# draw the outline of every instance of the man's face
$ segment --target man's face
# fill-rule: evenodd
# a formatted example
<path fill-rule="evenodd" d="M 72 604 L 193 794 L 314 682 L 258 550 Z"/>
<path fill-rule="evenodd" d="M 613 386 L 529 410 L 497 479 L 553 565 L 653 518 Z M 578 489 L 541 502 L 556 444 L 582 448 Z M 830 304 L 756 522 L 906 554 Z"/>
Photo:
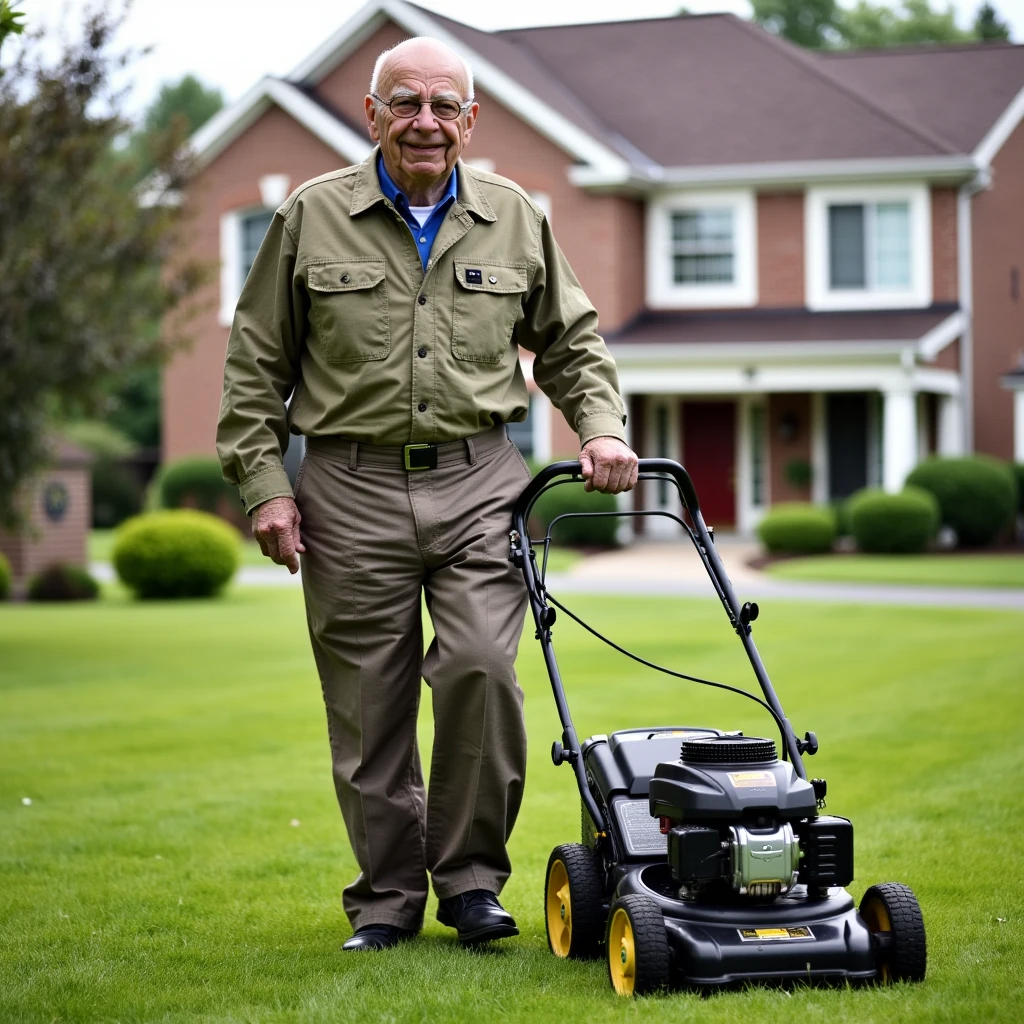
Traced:
<path fill-rule="evenodd" d="M 423 104 L 415 116 L 397 118 L 385 104 L 375 104 L 372 97 L 367 96 L 365 105 L 370 137 L 379 143 L 388 173 L 404 193 L 421 193 L 445 182 L 471 135 L 478 109 L 477 103 L 453 122 L 436 118 L 429 105 Z M 452 99 L 461 105 L 466 99 L 467 84 L 461 66 L 448 55 L 429 47 L 412 47 L 392 55 L 380 77 L 378 93 L 385 101 L 401 96 L 409 96 L 425 101 L 438 98 Z"/>

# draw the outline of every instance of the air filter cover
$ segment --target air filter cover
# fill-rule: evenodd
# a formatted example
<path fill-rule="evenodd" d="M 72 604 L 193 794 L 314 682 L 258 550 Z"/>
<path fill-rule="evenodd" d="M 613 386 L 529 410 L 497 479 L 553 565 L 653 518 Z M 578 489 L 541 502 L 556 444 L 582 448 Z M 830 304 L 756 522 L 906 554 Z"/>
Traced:
<path fill-rule="evenodd" d="M 685 763 L 709 765 L 732 764 L 762 764 L 774 762 L 778 757 L 774 740 L 764 738 L 735 736 L 713 736 L 683 740 L 680 759 Z"/>

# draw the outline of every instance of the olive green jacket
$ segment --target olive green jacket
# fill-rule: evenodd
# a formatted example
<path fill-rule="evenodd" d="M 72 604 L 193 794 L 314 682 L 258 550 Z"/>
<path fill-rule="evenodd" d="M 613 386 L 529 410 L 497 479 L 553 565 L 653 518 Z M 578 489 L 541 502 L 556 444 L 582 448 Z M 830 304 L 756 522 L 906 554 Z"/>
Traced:
<path fill-rule="evenodd" d="M 307 436 L 334 435 L 379 445 L 447 442 L 483 432 L 499 422 L 522 421 L 528 413 L 528 391 L 518 357 L 518 345 L 535 353 L 534 379 L 578 433 L 582 444 L 601 434 L 623 438 L 624 414 L 613 361 L 597 331 L 597 314 L 558 247 L 544 215 L 520 188 L 507 179 L 458 164 L 458 200 L 450 207 L 434 243 L 425 273 L 407 223 L 379 188 L 375 151 L 363 162 L 302 184 L 276 213 L 240 296 L 228 343 L 217 446 L 226 479 L 238 485 L 246 511 L 273 497 L 292 494 L 281 459 L 289 431 Z"/>

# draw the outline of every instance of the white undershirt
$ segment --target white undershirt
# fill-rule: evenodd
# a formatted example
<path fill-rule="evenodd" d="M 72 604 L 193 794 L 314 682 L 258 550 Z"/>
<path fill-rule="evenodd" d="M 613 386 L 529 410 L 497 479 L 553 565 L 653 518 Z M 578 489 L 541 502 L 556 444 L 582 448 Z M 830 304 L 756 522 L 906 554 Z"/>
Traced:
<path fill-rule="evenodd" d="M 409 209 L 421 228 L 426 225 L 433 212 L 439 204 L 435 204 L 428 206 L 410 206 Z"/>

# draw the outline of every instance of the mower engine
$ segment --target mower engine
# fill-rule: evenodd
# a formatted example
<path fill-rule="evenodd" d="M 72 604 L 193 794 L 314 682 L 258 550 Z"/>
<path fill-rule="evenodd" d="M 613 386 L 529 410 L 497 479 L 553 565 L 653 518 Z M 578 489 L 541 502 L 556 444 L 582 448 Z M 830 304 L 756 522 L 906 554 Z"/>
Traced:
<path fill-rule="evenodd" d="M 812 783 L 798 777 L 790 762 L 779 761 L 774 740 L 725 735 L 683 739 L 680 761 L 659 764 L 649 786 L 650 814 L 661 819 L 661 830 L 668 835 L 668 861 L 681 898 L 692 899 L 729 890 L 740 896 L 763 901 L 785 895 L 799 883 L 815 888 L 847 885 L 853 878 L 853 825 L 844 818 L 818 816 L 818 796 Z"/>

